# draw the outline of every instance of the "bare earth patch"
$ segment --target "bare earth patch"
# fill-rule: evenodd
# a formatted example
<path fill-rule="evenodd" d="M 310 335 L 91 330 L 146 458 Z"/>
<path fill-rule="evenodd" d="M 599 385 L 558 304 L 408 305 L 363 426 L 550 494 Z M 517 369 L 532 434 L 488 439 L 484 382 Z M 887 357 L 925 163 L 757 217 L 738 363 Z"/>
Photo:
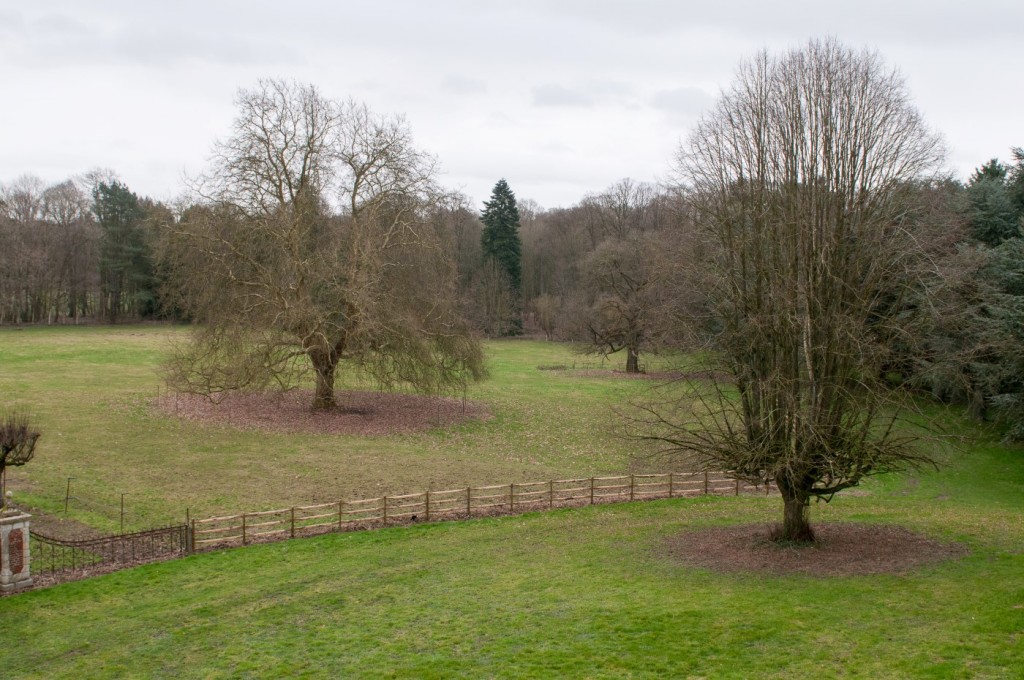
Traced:
<path fill-rule="evenodd" d="M 808 546 L 779 545 L 769 540 L 770 525 L 763 524 L 705 528 L 676 535 L 665 542 L 667 550 L 672 557 L 685 564 L 721 572 L 752 572 L 779 575 L 797 574 L 821 577 L 881 574 L 903 574 L 923 566 L 965 556 L 969 552 L 964 545 L 939 542 L 898 526 L 849 523 L 818 523 L 812 525 L 818 539 L 816 544 Z"/>
<path fill-rule="evenodd" d="M 486 406 L 480 403 L 453 398 L 393 393 L 350 391 L 338 393 L 338 409 L 311 411 L 312 392 L 308 390 L 294 390 L 290 392 L 229 394 L 217 404 L 199 395 L 180 394 L 161 398 L 156 406 L 166 413 L 190 420 L 228 425 L 235 428 L 282 432 L 296 432 L 326 434 L 382 435 L 411 433 L 452 426 L 468 421 L 489 419 L 491 415 Z"/>

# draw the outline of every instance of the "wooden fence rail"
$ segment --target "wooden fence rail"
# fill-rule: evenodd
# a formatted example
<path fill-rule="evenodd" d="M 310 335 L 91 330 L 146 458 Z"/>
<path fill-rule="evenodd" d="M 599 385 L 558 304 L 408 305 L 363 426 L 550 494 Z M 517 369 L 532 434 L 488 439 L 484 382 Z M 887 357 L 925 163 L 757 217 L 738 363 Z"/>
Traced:
<path fill-rule="evenodd" d="M 702 495 L 739 495 L 743 493 L 770 493 L 772 488 L 746 484 L 723 472 L 646 474 L 594 477 L 492 485 L 349 500 L 191 520 L 188 534 L 191 551 L 304 535 L 406 522 L 425 521 L 511 513 L 550 508 Z"/>

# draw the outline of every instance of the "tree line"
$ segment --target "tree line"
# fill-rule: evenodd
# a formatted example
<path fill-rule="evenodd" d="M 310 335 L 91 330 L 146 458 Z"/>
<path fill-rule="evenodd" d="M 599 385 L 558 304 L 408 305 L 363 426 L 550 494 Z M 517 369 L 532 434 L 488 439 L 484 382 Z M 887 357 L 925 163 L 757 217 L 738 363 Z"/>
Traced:
<path fill-rule="evenodd" d="M 116 324 L 119 320 L 152 318 L 161 314 L 153 249 L 159 225 L 172 216 L 167 206 L 135 195 L 109 171 L 96 171 L 51 185 L 29 174 L 0 187 L 0 316 L 0 324 L 76 323 L 95 320 Z"/>
<path fill-rule="evenodd" d="M 446 253 L 455 274 L 451 294 L 458 313 L 479 336 L 498 337 L 527 333 L 580 344 L 605 355 L 620 353 L 623 370 L 640 371 L 642 353 L 705 344 L 718 330 L 708 314 L 707 278 L 710 246 L 695 230 L 692 197 L 682 185 L 660 186 L 625 178 L 567 208 L 543 209 L 530 199 L 518 200 L 508 182 L 500 179 L 491 198 L 478 212 L 465 197 L 448 192 L 432 205 L 436 244 Z M 980 166 L 965 183 L 945 176 L 907 185 L 916 197 L 916 209 L 900 216 L 927 252 L 928 290 L 901 301 L 906 332 L 890 341 L 902 351 L 886 367 L 891 379 L 908 381 L 942 401 L 966 404 L 974 418 L 1009 417 L 1015 438 L 1024 437 L 1024 190 L 1024 149 L 1013 148 L 1008 161 L 992 159 Z M 173 207 L 135 194 L 110 171 L 95 171 L 51 185 L 28 174 L 0 188 L 0 324 L 51 324 L 193 318 L 189 301 L 170 292 L 171 269 L 179 267 L 194 284 L 211 289 L 211 268 L 197 273 L 195 261 L 176 261 L 169 243 L 182 226 L 215 218 L 201 201 Z"/>

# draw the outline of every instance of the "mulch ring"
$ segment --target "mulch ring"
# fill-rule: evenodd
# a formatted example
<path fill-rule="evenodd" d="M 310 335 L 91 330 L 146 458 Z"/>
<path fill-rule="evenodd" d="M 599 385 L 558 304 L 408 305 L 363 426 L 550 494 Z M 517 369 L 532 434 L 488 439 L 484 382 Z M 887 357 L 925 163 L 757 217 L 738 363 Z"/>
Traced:
<path fill-rule="evenodd" d="M 329 434 L 385 435 L 417 432 L 456 425 L 469 421 L 490 419 L 491 413 L 484 404 L 455 398 L 381 392 L 357 391 L 338 392 L 336 409 L 312 411 L 311 407 L 313 396 L 311 390 L 294 390 L 289 392 L 227 394 L 217 404 L 200 395 L 180 394 L 162 396 L 156 406 L 166 413 L 189 420 L 227 425 L 238 428 L 280 432 L 295 432 Z"/>
<path fill-rule="evenodd" d="M 768 538 L 773 525 L 757 524 L 704 528 L 675 535 L 664 543 L 670 556 L 686 565 L 721 572 L 750 572 L 774 575 L 804 575 L 822 577 L 882 574 L 904 574 L 920 567 L 966 556 L 969 550 L 961 544 L 940 542 L 899 526 L 852 523 L 812 523 L 817 539 L 813 545 L 778 544 Z"/>

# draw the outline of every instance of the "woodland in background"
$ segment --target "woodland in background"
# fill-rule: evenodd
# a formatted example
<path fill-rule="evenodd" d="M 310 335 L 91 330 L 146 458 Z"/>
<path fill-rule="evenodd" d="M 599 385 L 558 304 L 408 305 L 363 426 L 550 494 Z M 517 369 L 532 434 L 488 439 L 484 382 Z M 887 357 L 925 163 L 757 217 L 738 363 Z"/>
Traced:
<path fill-rule="evenodd" d="M 702 347 L 717 331 L 701 321 L 705 290 L 702 277 L 709 253 L 692 230 L 685 193 L 625 178 L 567 208 L 544 209 L 529 199 L 519 201 L 521 252 L 521 311 L 508 276 L 482 256 L 480 212 L 465 198 L 447 202 L 437 213 L 457 269 L 461 311 L 482 336 L 507 336 L 521 313 L 523 333 L 590 344 L 595 352 L 614 353 L 623 368 L 642 370 L 644 354 L 664 347 Z M 974 418 L 1008 417 L 1015 439 L 1024 435 L 1024 150 L 1016 148 L 1009 163 L 993 159 L 981 166 L 965 184 L 951 179 L 915 188 L 924 195 L 925 210 L 905 217 L 932 257 L 930 306 L 904 299 L 904 316 L 914 333 L 905 337 L 901 360 L 888 367 L 888 378 L 924 388 L 941 401 L 968 405 Z M 161 266 L 153 257 L 160 236 L 188 210 L 188 205 L 169 206 L 134 194 L 109 171 L 97 171 L 52 185 L 27 175 L 0 188 L 0 325 L 135 321 L 156 318 L 188 321 L 181 310 L 160 301 Z"/>

